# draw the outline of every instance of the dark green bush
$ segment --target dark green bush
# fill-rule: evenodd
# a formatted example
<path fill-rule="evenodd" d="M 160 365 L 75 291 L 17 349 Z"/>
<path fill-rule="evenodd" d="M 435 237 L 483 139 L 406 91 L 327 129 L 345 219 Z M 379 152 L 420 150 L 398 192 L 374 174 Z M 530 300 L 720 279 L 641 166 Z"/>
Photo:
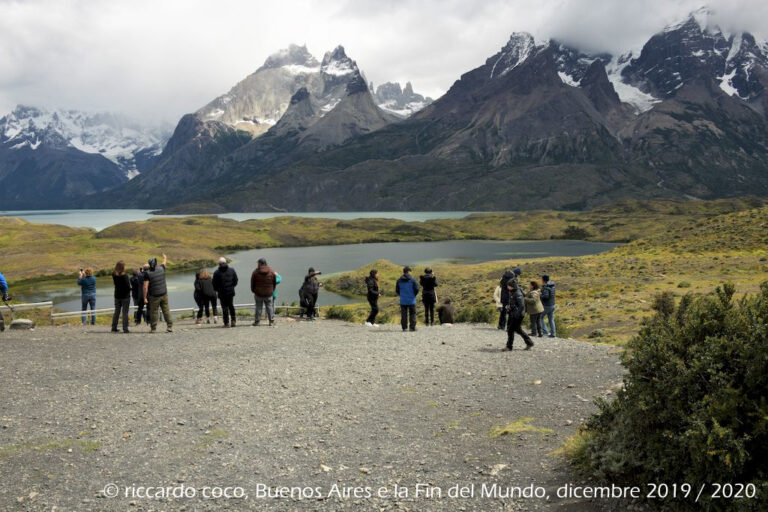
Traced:
<path fill-rule="evenodd" d="M 492 306 L 479 306 L 475 307 L 467 307 L 459 309 L 456 315 L 456 323 L 480 323 L 495 324 L 498 320 L 498 312 L 496 308 Z"/>
<path fill-rule="evenodd" d="M 333 319 L 351 322 L 355 322 L 355 313 L 350 309 L 345 308 L 341 306 L 334 305 L 327 308 L 324 316 L 328 319 Z"/>
<path fill-rule="evenodd" d="M 670 310 L 668 296 L 657 301 L 657 312 L 628 345 L 624 363 L 628 371 L 623 388 L 612 402 L 599 400 L 599 412 L 588 421 L 585 432 L 586 447 L 582 461 L 594 476 L 611 482 L 640 485 L 651 482 L 690 483 L 697 490 L 702 484 L 723 483 L 756 484 L 758 499 L 710 500 L 706 491 L 700 503 L 682 499 L 662 504 L 666 510 L 714 510 L 755 511 L 768 509 L 768 313 L 768 282 L 764 282 L 757 296 L 733 300 L 734 286 L 725 285 L 704 296 L 685 295 L 678 306 Z"/>

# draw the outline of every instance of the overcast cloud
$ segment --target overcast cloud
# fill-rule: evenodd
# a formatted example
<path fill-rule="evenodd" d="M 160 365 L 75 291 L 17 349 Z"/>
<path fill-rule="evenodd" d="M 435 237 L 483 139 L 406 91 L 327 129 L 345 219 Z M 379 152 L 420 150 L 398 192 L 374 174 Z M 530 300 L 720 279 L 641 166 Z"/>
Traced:
<path fill-rule="evenodd" d="M 704 4 L 699 0 L 410 0 L 288 1 L 114 0 L 108 1 L 0 0 L 0 117 L 19 103 L 52 107 L 120 111 L 140 119 L 173 121 L 184 113 L 194 111 L 259 67 L 268 55 L 290 43 L 304 44 L 318 57 L 340 43 L 373 83 L 410 80 L 417 91 L 437 98 L 463 73 L 481 64 L 505 43 L 511 32 L 526 30 L 539 38 L 556 37 L 588 50 L 621 53 L 641 45 L 649 36 Z M 768 31 L 768 3 L 763 0 L 714 0 L 709 3 L 718 24 L 731 30 L 748 30 L 764 38 Z"/>

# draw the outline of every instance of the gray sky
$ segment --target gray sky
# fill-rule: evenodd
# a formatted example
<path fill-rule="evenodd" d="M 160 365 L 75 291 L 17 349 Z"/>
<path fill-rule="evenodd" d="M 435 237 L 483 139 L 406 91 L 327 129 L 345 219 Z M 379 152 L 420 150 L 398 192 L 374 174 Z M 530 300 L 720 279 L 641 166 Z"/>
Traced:
<path fill-rule="evenodd" d="M 619 53 L 641 45 L 649 36 L 705 3 L 698 0 L 361 0 L 312 2 L 308 0 L 253 1 L 149 0 L 72 1 L 63 0 L 0 0 L 0 117 L 19 103 L 53 107 L 120 111 L 139 119 L 176 121 L 183 113 L 194 111 L 259 67 L 268 55 L 290 43 L 305 44 L 318 57 L 340 43 L 373 83 L 410 80 L 417 91 L 437 98 L 462 74 L 484 62 L 506 42 L 511 32 L 526 30 L 538 37 L 557 37 L 586 49 Z M 768 33 L 768 3 L 763 0 L 713 0 L 707 3 L 716 12 L 716 21 L 725 28 L 749 30 L 763 37 Z"/>

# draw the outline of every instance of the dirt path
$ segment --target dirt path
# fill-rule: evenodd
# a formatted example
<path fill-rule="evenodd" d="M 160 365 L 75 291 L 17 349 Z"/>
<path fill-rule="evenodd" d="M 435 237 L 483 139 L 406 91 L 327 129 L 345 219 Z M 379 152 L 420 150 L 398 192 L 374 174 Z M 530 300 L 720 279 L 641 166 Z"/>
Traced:
<path fill-rule="evenodd" d="M 481 325 L 423 328 L 415 333 L 402 333 L 396 325 L 372 329 L 333 321 L 282 322 L 276 328 L 243 326 L 230 330 L 179 324 L 175 333 L 150 335 L 142 328 L 131 334 L 111 334 L 107 328 L 46 327 L 27 332 L 7 332 L 0 336 L 0 502 L 2 510 L 221 510 L 301 509 L 410 510 L 604 510 L 595 503 L 576 500 L 562 502 L 553 495 L 558 486 L 579 480 L 552 454 L 594 408 L 592 401 L 622 380 L 615 348 L 574 341 L 541 339 L 532 351 L 503 352 L 504 333 Z M 551 493 L 551 499 L 486 498 L 479 495 L 494 483 L 501 487 L 539 485 Z M 171 486 L 178 495 L 182 484 L 196 493 L 196 498 L 141 498 L 140 486 Z M 240 487 L 247 499 L 202 499 L 205 487 Z M 302 487 L 306 497 L 259 498 L 262 487 Z M 329 496 L 335 486 L 368 488 L 373 497 L 347 497 Z M 532 430 L 493 438 L 490 429 L 516 422 Z M 447 497 L 455 485 L 475 487 L 472 499 Z M 440 488 L 442 496 L 415 495 L 419 483 Z M 105 498 L 103 489 L 107 483 L 116 483 L 120 497 Z M 389 495 L 376 497 L 382 486 Z"/>

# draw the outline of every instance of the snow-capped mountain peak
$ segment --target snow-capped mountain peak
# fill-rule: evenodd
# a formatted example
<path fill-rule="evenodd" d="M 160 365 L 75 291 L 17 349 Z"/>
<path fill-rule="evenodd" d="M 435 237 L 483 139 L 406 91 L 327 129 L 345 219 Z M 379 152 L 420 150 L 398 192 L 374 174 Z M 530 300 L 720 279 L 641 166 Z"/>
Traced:
<path fill-rule="evenodd" d="M 355 73 L 359 73 L 356 63 L 346 55 L 344 47 L 340 45 L 333 50 L 325 54 L 320 67 L 321 72 L 328 75 L 337 76 L 342 76 Z"/>
<path fill-rule="evenodd" d="M 282 49 L 269 56 L 263 64 L 262 69 L 277 68 L 283 67 L 289 69 L 298 67 L 309 68 L 315 68 L 319 66 L 319 62 L 307 49 L 306 45 L 299 46 L 291 43 L 288 48 Z"/>
<path fill-rule="evenodd" d="M 495 57 L 495 61 L 492 66 L 490 74 L 490 78 L 503 76 L 522 63 L 535 51 L 545 46 L 537 46 L 532 35 L 526 32 L 514 32 L 507 43 Z"/>
<path fill-rule="evenodd" d="M 414 92 L 411 82 L 407 82 L 404 88 L 401 88 L 400 83 L 396 82 L 387 82 L 374 89 L 373 84 L 370 85 L 370 89 L 373 93 L 374 99 L 378 107 L 400 117 L 408 117 L 433 102 L 433 99 Z"/>
<path fill-rule="evenodd" d="M 54 109 L 48 110 L 29 106 L 19 105 L 12 112 L 0 119 L 0 143 L 19 149 L 25 145 L 35 150 L 42 144 L 50 148 L 72 147 L 86 153 L 98 153 L 117 164 L 130 179 L 135 176 L 143 169 L 147 167 L 144 163 L 160 153 L 169 135 L 169 127 L 149 127 L 143 126 L 123 116 L 112 113 L 87 113 L 75 110 Z"/>

